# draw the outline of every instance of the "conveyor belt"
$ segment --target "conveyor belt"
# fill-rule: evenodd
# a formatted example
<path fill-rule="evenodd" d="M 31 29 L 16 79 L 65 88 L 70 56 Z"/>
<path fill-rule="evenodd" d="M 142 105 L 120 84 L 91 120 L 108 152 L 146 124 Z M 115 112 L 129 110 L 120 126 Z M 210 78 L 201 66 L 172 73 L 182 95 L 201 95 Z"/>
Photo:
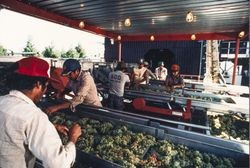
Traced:
<path fill-rule="evenodd" d="M 218 99 L 218 101 L 211 101 L 207 100 L 207 101 L 194 98 L 190 97 L 185 97 L 185 94 L 189 94 L 191 93 L 184 92 L 184 97 L 182 93 L 176 94 L 172 94 L 161 92 L 138 91 L 136 91 L 138 90 L 125 90 L 124 97 L 128 99 L 132 100 L 136 98 L 144 98 L 145 100 L 158 102 L 165 103 L 166 103 L 174 99 L 176 103 L 179 103 L 185 106 L 187 98 L 192 100 L 192 106 L 194 107 L 203 108 L 207 110 L 222 113 L 228 113 L 230 112 L 241 113 L 249 117 L 249 107 L 247 102 L 248 98 L 238 97 L 236 98 L 239 99 L 243 99 L 241 100 L 247 103 L 243 105 L 239 105 L 232 99 L 234 98 L 230 97 L 216 96 L 212 97 Z M 192 93 L 193 97 L 198 95 L 202 97 L 203 96 L 201 94 L 197 93 Z M 207 97 L 212 96 L 209 94 L 202 94 Z"/>

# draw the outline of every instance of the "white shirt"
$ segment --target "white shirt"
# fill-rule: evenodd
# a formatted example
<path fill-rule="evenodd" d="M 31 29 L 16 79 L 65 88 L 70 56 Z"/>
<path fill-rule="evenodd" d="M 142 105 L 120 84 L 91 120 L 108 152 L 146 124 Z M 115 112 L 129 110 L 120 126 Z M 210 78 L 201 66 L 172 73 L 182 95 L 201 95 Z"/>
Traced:
<path fill-rule="evenodd" d="M 109 93 L 116 95 L 120 97 L 122 97 L 124 94 L 124 87 L 126 82 L 130 82 L 129 76 L 124 73 L 121 71 L 117 71 L 109 73 L 109 77 L 110 85 Z"/>
<path fill-rule="evenodd" d="M 166 80 L 166 76 L 168 75 L 167 69 L 164 67 L 161 68 L 159 67 L 155 69 L 155 73 L 158 80 L 164 80 L 165 81 Z"/>
<path fill-rule="evenodd" d="M 34 156 L 42 161 L 45 168 L 69 168 L 73 163 L 75 159 L 76 152 L 75 145 L 71 142 L 64 146 L 54 126 L 48 119 L 47 115 L 40 110 L 33 102 L 33 101 L 21 92 L 14 90 L 7 95 L 0 97 L 0 168 L 24 168 L 33 166 L 32 161 L 34 161 Z"/>

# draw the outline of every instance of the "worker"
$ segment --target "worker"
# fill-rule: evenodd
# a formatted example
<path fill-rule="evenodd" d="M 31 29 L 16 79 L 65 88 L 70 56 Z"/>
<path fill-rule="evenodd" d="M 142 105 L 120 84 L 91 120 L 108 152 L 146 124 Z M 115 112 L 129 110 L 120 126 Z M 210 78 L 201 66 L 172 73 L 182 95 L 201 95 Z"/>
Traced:
<path fill-rule="evenodd" d="M 125 84 L 130 82 L 129 76 L 128 75 L 124 73 L 126 69 L 126 67 L 124 63 L 120 62 L 117 65 L 116 70 L 113 72 L 109 73 L 109 78 L 110 84 L 108 102 L 108 107 L 111 108 L 119 110 L 123 110 L 124 108 L 124 104 L 123 100 L 124 90 Z"/>
<path fill-rule="evenodd" d="M 148 79 L 148 73 L 146 72 L 147 70 L 148 69 L 144 67 L 144 60 L 142 59 L 140 59 L 138 63 L 138 68 L 134 68 L 132 73 L 131 76 L 131 81 L 132 85 L 134 88 L 135 89 L 139 89 L 139 85 L 143 84 L 147 84 L 146 83 Z"/>
<path fill-rule="evenodd" d="M 70 108 L 73 112 L 75 111 L 75 107 L 80 104 L 83 103 L 88 105 L 101 107 L 102 105 L 99 99 L 96 86 L 94 82 L 94 80 L 89 71 L 89 68 L 85 65 L 81 66 L 79 61 L 75 59 L 68 59 L 64 62 L 63 66 L 63 70 L 62 75 L 68 77 L 69 81 L 68 85 L 67 85 L 65 90 L 64 93 L 66 93 L 70 91 L 73 91 L 74 95 L 73 99 L 69 101 L 64 102 L 60 104 L 51 106 L 45 109 L 45 110 L 49 115 L 60 110 Z"/>
<path fill-rule="evenodd" d="M 164 61 L 163 63 L 162 61 L 158 63 L 158 67 L 155 69 L 155 73 L 157 78 L 157 80 L 161 80 L 165 81 L 168 74 L 168 72 L 166 68 L 164 66 Z"/>
<path fill-rule="evenodd" d="M 149 65 L 150 64 L 146 61 L 144 61 L 144 67 L 147 68 L 147 72 L 146 70 L 148 78 L 146 82 L 148 84 L 150 79 L 157 79 L 154 73 L 150 70 Z"/>
<path fill-rule="evenodd" d="M 76 155 L 76 151 L 75 144 L 78 138 L 81 134 L 81 129 L 79 125 L 75 123 L 68 131 L 68 128 L 61 126 L 58 131 L 65 132 L 69 134 L 69 140 L 67 144 L 63 145 L 55 127 L 48 119 L 47 115 L 39 108 L 34 104 L 38 103 L 45 92 L 47 88 L 49 77 L 47 72 L 49 68 L 49 64 L 45 61 L 36 57 L 30 57 L 19 60 L 17 68 L 13 74 L 15 81 L 11 83 L 11 91 L 6 95 L 0 97 L 0 168 L 17 168 L 34 167 L 36 157 L 43 162 L 44 167 L 52 167 L 69 168 L 74 162 Z"/>
<path fill-rule="evenodd" d="M 171 74 L 168 75 L 166 79 L 165 84 L 167 88 L 167 90 L 171 91 L 177 88 L 183 88 L 184 86 L 184 81 L 182 77 L 180 76 L 179 71 L 180 73 L 180 69 L 179 65 L 175 64 L 174 63 L 171 67 Z"/>

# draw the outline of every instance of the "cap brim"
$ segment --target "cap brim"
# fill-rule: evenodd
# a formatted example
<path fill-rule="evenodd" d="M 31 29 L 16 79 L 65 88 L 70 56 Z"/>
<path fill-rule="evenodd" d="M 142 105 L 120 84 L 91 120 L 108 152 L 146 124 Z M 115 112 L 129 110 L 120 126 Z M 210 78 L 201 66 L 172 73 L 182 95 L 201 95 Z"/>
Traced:
<path fill-rule="evenodd" d="M 69 71 L 65 70 L 60 74 L 63 76 L 67 76 L 73 71 Z"/>

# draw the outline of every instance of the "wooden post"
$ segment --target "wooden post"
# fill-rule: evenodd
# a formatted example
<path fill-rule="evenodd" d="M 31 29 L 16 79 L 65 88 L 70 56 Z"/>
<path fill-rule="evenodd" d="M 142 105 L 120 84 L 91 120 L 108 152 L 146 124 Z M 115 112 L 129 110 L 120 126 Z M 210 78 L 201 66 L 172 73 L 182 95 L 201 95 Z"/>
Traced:
<path fill-rule="evenodd" d="M 238 62 L 238 58 L 239 48 L 240 42 L 240 38 L 237 38 L 236 43 L 235 55 L 234 62 L 233 74 L 232 79 L 232 85 L 235 85 L 236 75 L 237 66 Z"/>
<path fill-rule="evenodd" d="M 121 47 L 122 47 L 120 40 L 118 43 L 118 62 L 121 62 L 121 49 L 122 51 Z"/>

